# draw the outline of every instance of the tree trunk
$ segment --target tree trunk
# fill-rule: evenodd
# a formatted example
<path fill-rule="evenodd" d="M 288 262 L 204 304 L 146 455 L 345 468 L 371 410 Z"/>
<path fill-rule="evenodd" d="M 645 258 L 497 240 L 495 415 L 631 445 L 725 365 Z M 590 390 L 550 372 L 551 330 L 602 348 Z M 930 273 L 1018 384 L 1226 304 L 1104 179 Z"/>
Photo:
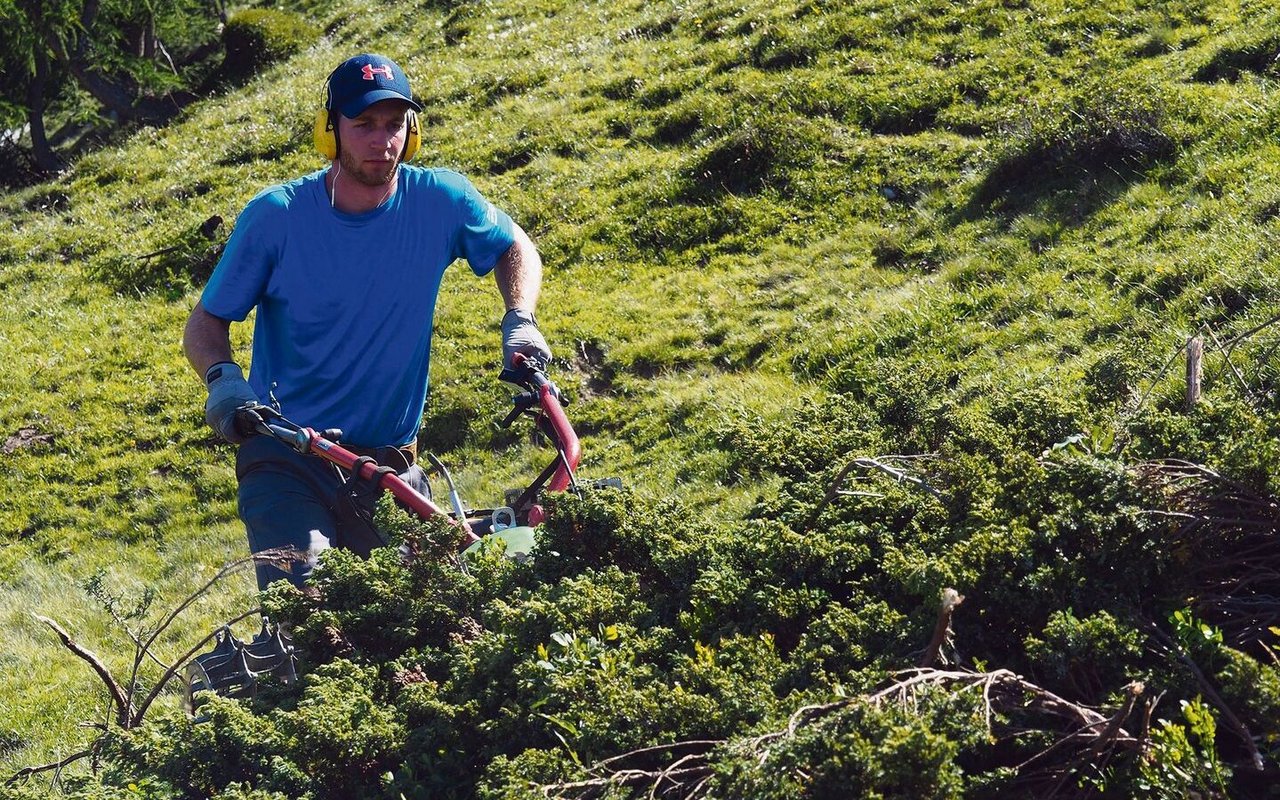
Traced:
<path fill-rule="evenodd" d="M 50 146 L 45 127 L 43 117 L 45 106 L 45 90 L 49 76 L 49 64 L 47 54 L 38 46 L 35 50 L 35 73 L 28 86 L 27 97 L 27 112 L 34 159 L 39 169 L 46 172 L 56 172 L 62 165 Z"/>
<path fill-rule="evenodd" d="M 146 19 L 143 26 L 143 35 L 142 49 L 140 55 L 148 59 L 154 59 L 156 55 L 156 48 L 157 42 L 155 30 L 155 20 L 154 15 L 149 14 Z"/>
<path fill-rule="evenodd" d="M 122 121 L 156 116 L 139 107 L 134 92 L 121 82 L 110 79 L 97 71 L 88 59 L 88 40 L 86 32 L 92 30 L 99 8 L 99 0 L 85 0 L 80 19 L 80 32 L 76 35 L 72 47 L 66 47 L 52 31 L 46 32 L 46 42 L 58 60 L 84 89 L 109 111 Z"/>

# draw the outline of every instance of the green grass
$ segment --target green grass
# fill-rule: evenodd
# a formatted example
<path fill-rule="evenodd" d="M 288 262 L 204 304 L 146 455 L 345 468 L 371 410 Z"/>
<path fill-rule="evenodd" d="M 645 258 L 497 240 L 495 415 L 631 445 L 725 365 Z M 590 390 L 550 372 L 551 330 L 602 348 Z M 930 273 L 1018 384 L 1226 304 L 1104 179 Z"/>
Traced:
<path fill-rule="evenodd" d="M 85 157 L 57 181 L 0 197 L 0 438 L 31 427 L 52 441 L 1 456 L 5 477 L 0 522 L 0 774 L 53 757 L 87 738 L 75 725 L 102 712 L 93 678 L 29 614 L 50 615 L 117 664 L 128 646 L 78 585 L 102 569 L 123 587 L 154 586 L 172 603 L 245 547 L 235 521 L 232 453 L 202 426 L 202 391 L 180 353 L 181 326 L 203 279 L 197 248 L 166 260 L 138 258 L 185 241 L 211 215 L 224 217 L 224 237 L 241 206 L 262 187 L 322 166 L 309 147 L 309 123 L 331 66 L 358 49 L 388 52 L 405 66 L 426 108 L 422 162 L 460 169 L 536 237 L 548 267 L 540 318 L 559 357 L 557 379 L 576 399 L 569 412 L 585 434 L 584 474 L 621 476 L 647 498 L 677 496 L 711 518 L 737 518 L 778 486 L 776 477 L 743 469 L 730 431 L 788 421 L 805 403 L 837 392 L 988 409 L 1030 398 L 1088 402 L 1084 422 L 1114 423 L 1158 379 L 1160 367 L 1198 326 L 1211 325 L 1225 339 L 1277 314 L 1280 267 L 1280 103 L 1273 62 L 1276 12 L 1260 3 L 1014 0 L 961 2 L 626 2 L 440 3 L 375 9 L 353 0 L 296 2 L 329 36 L 242 87 L 194 105 L 173 123 Z M 428 417 L 443 427 L 423 434 L 453 468 L 469 501 L 485 505 L 528 477 L 546 455 L 495 428 L 508 392 L 496 383 L 498 294 L 458 269 L 442 291 Z M 170 654 L 249 601 L 250 578 L 239 575 L 173 632 Z M 1276 334 L 1264 331 L 1236 352 L 1260 401 L 1275 398 Z M 1165 376 L 1151 405 L 1176 403 L 1176 376 Z M 1211 394 L 1233 380 L 1218 364 L 1208 381 Z M 237 327 L 238 354 L 247 362 L 247 326 Z M 1255 412 L 1269 426 L 1277 420 L 1266 401 Z"/>

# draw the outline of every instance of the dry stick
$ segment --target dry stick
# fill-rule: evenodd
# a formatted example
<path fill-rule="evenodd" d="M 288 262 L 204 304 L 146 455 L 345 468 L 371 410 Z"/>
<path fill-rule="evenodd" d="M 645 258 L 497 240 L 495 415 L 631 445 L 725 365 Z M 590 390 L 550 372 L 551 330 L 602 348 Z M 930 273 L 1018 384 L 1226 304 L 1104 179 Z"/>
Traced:
<path fill-rule="evenodd" d="M 23 768 L 10 777 L 6 782 L 4 786 L 13 786 L 21 781 L 43 772 L 59 770 L 78 760 L 93 755 L 94 748 L 90 747 L 65 758 L 59 761 L 37 766 Z"/>
<path fill-rule="evenodd" d="M 950 631 L 951 619 L 955 610 L 964 600 L 964 596 L 959 594 L 954 588 L 945 588 L 942 592 L 942 597 L 937 620 L 932 638 L 918 666 L 923 668 L 932 666 L 939 656 L 940 650 Z"/>
<path fill-rule="evenodd" d="M 1125 687 L 1127 698 L 1121 710 L 1114 715 L 1106 728 L 1091 747 L 1096 752 L 1101 753 L 1101 747 L 1106 746 L 1109 751 L 1114 751 L 1114 745 L 1120 741 L 1122 734 L 1126 737 L 1126 741 L 1137 742 L 1136 738 L 1129 735 L 1122 727 L 1123 723 L 1132 713 L 1140 696 L 1145 692 L 1145 684 L 1139 681 L 1133 681 Z M 1109 759 L 1109 752 L 1105 758 Z"/>
<path fill-rule="evenodd" d="M 1231 360 L 1231 354 L 1223 346 L 1212 329 L 1205 325 L 1204 330 L 1213 340 L 1219 351 L 1223 352 L 1223 357 L 1226 364 L 1235 377 L 1246 397 L 1252 398 L 1252 393 L 1243 377 Z"/>
<path fill-rule="evenodd" d="M 542 787 L 545 797 L 562 797 L 564 792 L 584 790 L 602 789 L 612 785 L 627 786 L 636 786 L 665 778 L 680 777 L 699 778 L 711 769 L 704 766 L 671 771 L 667 770 L 657 771 L 633 770 L 621 770 L 605 777 L 552 785 Z M 553 790 L 556 794 L 552 795 Z"/>
<path fill-rule="evenodd" d="M 1129 414 L 1136 414 L 1142 407 L 1161 380 L 1178 358 L 1186 349 L 1186 344 L 1182 344 L 1173 354 L 1159 371 L 1148 389 L 1139 399 L 1137 403 Z"/>
<path fill-rule="evenodd" d="M 240 571 L 249 564 L 256 563 L 260 555 L 256 553 L 226 564 L 199 588 L 177 605 L 151 633 L 151 636 L 134 651 L 133 670 L 129 675 L 129 708 L 124 717 L 123 727 L 129 728 L 142 721 L 142 715 L 133 711 L 133 686 L 137 686 L 138 671 L 142 668 L 143 653 L 150 653 L 152 644 L 177 620 L 179 614 L 185 611 L 219 581 L 235 572 Z M 146 699 L 146 704 L 150 705 L 160 691 L 157 686 Z M 274 550 L 263 550 L 272 557 L 276 556 Z M 159 685 L 164 687 L 164 681 Z M 244 616 L 237 619 L 242 621 Z M 206 636 L 205 641 L 211 638 Z"/>
<path fill-rule="evenodd" d="M 128 727 L 128 699 L 126 694 L 109 670 L 96 654 L 86 649 L 74 641 L 69 634 L 50 618 L 33 614 L 35 618 L 50 627 L 59 637 L 65 647 L 90 665 L 109 690 L 117 711 L 117 717 L 122 727 Z"/>
<path fill-rule="evenodd" d="M 1280 315 L 1278 315 L 1228 340 L 1226 344 L 1229 348 L 1233 348 L 1239 342 L 1268 327 L 1280 321 Z"/>
<path fill-rule="evenodd" d="M 1269 362 L 1271 358 L 1280 347 L 1280 340 L 1278 340 L 1261 353 L 1262 354 L 1254 359 L 1256 366 L 1254 375 L 1260 375 L 1264 365 Z"/>
<path fill-rule="evenodd" d="M 1150 737 L 1151 723 L 1155 708 L 1156 708 L 1167 692 L 1162 691 L 1154 698 L 1149 699 L 1145 706 L 1142 724 L 1142 729 L 1138 739 L 1138 752 L 1145 755 L 1150 745 Z"/>
<path fill-rule="evenodd" d="M 1198 666 L 1178 643 L 1152 623 L 1148 623 L 1148 630 L 1177 657 L 1179 661 L 1191 670 L 1205 695 L 1220 711 L 1228 725 L 1242 741 L 1248 751 L 1255 772 L 1265 771 L 1265 765 L 1250 732 L 1221 697 Z"/>
<path fill-rule="evenodd" d="M 941 502 L 943 498 L 939 492 L 922 480 L 903 471 L 883 463 L 875 458 L 857 457 L 844 466 L 834 479 L 826 494 L 801 526 L 801 530 L 808 530 L 816 521 L 821 512 L 838 495 L 841 486 L 848 475 L 855 468 L 872 468 L 884 472 L 899 481 L 912 484 L 926 491 Z"/>
<path fill-rule="evenodd" d="M 694 778 L 703 777 L 704 773 L 710 772 L 711 768 L 705 764 L 700 764 L 696 766 L 684 766 L 690 761 L 704 758 L 704 756 L 693 754 L 689 754 L 674 762 L 660 772 L 650 788 L 649 796 L 651 800 L 655 800 L 657 791 L 664 781 L 668 781 L 678 787 L 685 785 L 685 780 L 676 780 L 675 776 Z"/>
<path fill-rule="evenodd" d="M 605 767 L 612 763 L 653 753 L 668 752 L 678 749 L 688 749 L 696 747 L 705 747 L 707 752 L 724 743 L 724 740 L 691 740 L 642 748 L 617 755 L 598 762 L 598 766 Z"/>
<path fill-rule="evenodd" d="M 1280 657 L 1277 657 L 1275 649 L 1265 644 L 1259 639 L 1255 641 L 1260 647 L 1272 660 L 1278 669 L 1280 669 Z"/>
<path fill-rule="evenodd" d="M 1057 780 L 1045 798 L 1055 798 L 1070 779 L 1077 774 L 1079 766 L 1087 761 L 1099 769 L 1105 768 L 1117 744 L 1123 743 L 1132 747 L 1138 745 L 1139 740 L 1127 733 L 1122 726 L 1131 713 L 1139 696 L 1144 690 L 1143 684 L 1135 682 L 1127 685 L 1128 697 L 1124 705 L 1109 719 L 1102 718 L 1087 724 L 1021 763 L 1015 769 L 1020 775 L 1030 765 L 1074 741 L 1082 739 L 1092 739 L 1085 751 L 1074 756 L 1066 764 L 1050 768 L 1045 772 L 1046 777 L 1056 776 Z M 1106 727 L 1100 733 L 1093 730 L 1105 723 Z"/>
<path fill-rule="evenodd" d="M 1158 472 L 1171 472 L 1174 479 L 1192 480 L 1202 482 L 1218 482 L 1244 496 L 1257 498 L 1257 492 L 1248 486 L 1237 481 L 1228 478 L 1207 466 L 1177 459 L 1164 459 L 1145 462 L 1146 465 L 1154 467 Z M 1253 502 L 1269 507 L 1272 505 L 1264 500 L 1258 499 Z M 1187 491 L 1196 491 L 1196 487 L 1188 487 Z M 1166 465 L 1173 468 L 1167 470 Z"/>
<path fill-rule="evenodd" d="M 172 611 L 165 618 L 144 644 L 144 648 L 149 648 L 177 617 L 182 612 L 223 578 L 251 564 L 274 559 L 283 555 L 287 552 L 297 552 L 290 548 L 276 548 L 239 559 L 224 566 L 202 586 L 189 596 Z"/>
<path fill-rule="evenodd" d="M 894 683 L 872 694 L 818 705 L 803 706 L 792 714 L 785 729 L 764 734 L 744 742 L 746 753 L 754 752 L 760 765 L 767 763 L 775 741 L 795 736 L 800 728 L 832 713 L 859 703 L 878 704 L 895 696 L 905 701 L 912 689 L 924 685 L 962 683 L 968 688 L 982 688 L 989 731 L 991 724 L 992 689 L 997 688 L 1018 690 L 1033 697 L 1032 703 L 1040 711 L 1074 721 L 1080 728 L 1023 765 L 1032 763 L 1059 746 L 1074 740 L 1091 739 L 1091 751 L 1118 744 L 1141 748 L 1145 739 L 1134 737 L 1121 726 L 1131 713 L 1141 689 L 1131 684 L 1129 702 L 1111 718 L 1092 709 L 1072 703 L 1008 670 L 1001 669 L 985 673 L 917 667 L 898 672 Z M 596 765 L 604 768 L 628 758 L 695 747 L 702 751 L 687 753 L 662 770 L 613 770 L 611 774 L 582 781 L 540 786 L 544 797 L 595 797 L 608 787 L 649 785 L 651 798 L 656 796 L 664 781 L 679 789 L 691 781 L 698 780 L 683 800 L 695 800 L 714 773 L 706 761 L 712 749 L 726 744 L 725 740 L 698 740 L 646 748 L 615 756 Z M 1147 735 L 1153 702 L 1148 708 L 1143 737 Z M 1101 727 L 1101 733 L 1089 735 Z"/>
<path fill-rule="evenodd" d="M 692 740 L 648 747 L 620 754 L 598 762 L 593 769 L 603 769 L 609 771 L 608 775 L 579 782 L 543 787 L 545 796 L 550 797 L 550 791 L 554 790 L 558 792 L 602 789 L 615 784 L 632 785 L 652 780 L 651 795 L 665 779 L 680 786 L 684 783 L 676 778 L 701 779 L 690 797 L 696 796 L 696 792 L 711 776 L 710 768 L 705 764 L 689 767 L 683 766 L 692 761 L 705 759 L 715 747 L 724 744 L 724 740 Z M 689 749 L 696 749 L 660 770 L 612 769 L 612 764 L 656 753 L 671 752 Z"/>

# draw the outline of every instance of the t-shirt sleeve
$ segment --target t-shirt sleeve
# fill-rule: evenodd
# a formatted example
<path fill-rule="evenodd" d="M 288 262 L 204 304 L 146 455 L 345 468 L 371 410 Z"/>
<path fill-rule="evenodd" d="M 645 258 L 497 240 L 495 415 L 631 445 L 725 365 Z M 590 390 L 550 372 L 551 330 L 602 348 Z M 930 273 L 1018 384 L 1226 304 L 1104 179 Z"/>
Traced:
<path fill-rule="evenodd" d="M 273 267 L 281 252 L 286 229 L 283 217 L 284 205 L 280 197 L 270 189 L 261 193 L 247 204 L 239 218 L 216 267 L 201 296 L 201 302 L 205 310 L 217 317 L 228 320 L 243 321 L 265 292 Z"/>
<path fill-rule="evenodd" d="M 465 258 L 476 275 L 482 276 L 488 274 L 502 255 L 514 244 L 514 224 L 511 218 L 481 195 L 477 189 L 464 177 L 456 173 L 450 173 L 458 201 L 459 225 L 454 238 L 453 258 Z"/>

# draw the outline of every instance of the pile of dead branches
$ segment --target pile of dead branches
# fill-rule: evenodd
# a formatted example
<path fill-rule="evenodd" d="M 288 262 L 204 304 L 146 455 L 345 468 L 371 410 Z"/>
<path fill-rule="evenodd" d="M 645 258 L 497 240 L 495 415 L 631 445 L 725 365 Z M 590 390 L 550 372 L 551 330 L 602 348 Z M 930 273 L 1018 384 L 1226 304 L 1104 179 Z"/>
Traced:
<path fill-rule="evenodd" d="M 1137 468 L 1143 481 L 1163 494 L 1168 508 L 1163 512 L 1176 522 L 1170 541 L 1176 556 L 1185 565 L 1182 588 L 1203 618 L 1221 626 L 1230 644 L 1251 651 L 1267 650 L 1262 644 L 1275 645 L 1277 638 L 1271 629 L 1280 627 L 1280 501 L 1250 486 L 1228 478 L 1207 466 L 1176 460 L 1148 461 Z"/>
<path fill-rule="evenodd" d="M 727 756 L 748 757 L 762 767 L 769 766 L 773 753 L 804 729 L 826 721 L 857 705 L 896 703 L 907 709 L 914 708 L 922 692 L 940 689 L 956 694 L 978 693 L 989 733 L 995 739 L 1014 739 L 1026 733 L 1025 721 L 1040 718 L 1036 730 L 1055 732 L 1052 743 L 1013 764 L 1024 784 L 1041 786 L 1049 797 L 1061 792 L 1084 765 L 1101 770 L 1119 752 L 1140 752 L 1145 748 L 1153 709 L 1158 698 L 1146 698 L 1141 683 L 1130 684 L 1123 705 L 1107 712 L 1069 701 L 1005 669 L 984 672 L 914 668 L 896 674 L 888 685 L 870 694 L 798 709 L 782 729 L 746 739 L 688 741 L 640 749 L 607 759 L 590 767 L 585 780 L 542 786 L 543 796 L 560 800 L 594 800 L 620 788 L 629 789 L 633 795 L 672 800 L 694 800 L 709 796 L 717 759 Z M 1021 724 L 1008 722 L 1015 717 Z"/>

